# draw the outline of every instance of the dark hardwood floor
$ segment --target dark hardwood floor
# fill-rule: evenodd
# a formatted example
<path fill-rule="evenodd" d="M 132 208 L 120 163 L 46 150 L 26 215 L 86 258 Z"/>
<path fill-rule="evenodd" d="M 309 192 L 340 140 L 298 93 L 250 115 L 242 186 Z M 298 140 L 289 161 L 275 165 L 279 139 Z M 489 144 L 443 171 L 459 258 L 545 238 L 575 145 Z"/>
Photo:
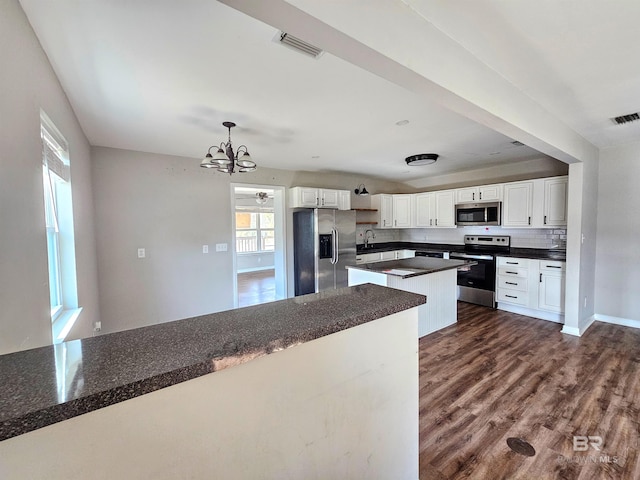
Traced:
<path fill-rule="evenodd" d="M 595 322 L 581 338 L 560 334 L 561 325 L 501 311 L 458 302 L 458 324 L 420 339 L 420 479 L 580 479 L 640 479 L 640 463 L 638 456 L 640 437 L 640 330 Z M 509 437 L 523 438 L 535 448 L 535 456 L 526 456 L 513 452 L 506 443 Z M 598 438 L 577 440 L 579 448 L 589 447 L 587 451 L 574 451 L 574 436 L 602 437 L 600 452 L 587 442 L 598 444 Z"/>
<path fill-rule="evenodd" d="M 275 301 L 276 297 L 275 284 L 275 269 L 241 273 L 237 274 L 238 296 L 238 306 L 241 307 L 259 304 L 268 302 Z"/>

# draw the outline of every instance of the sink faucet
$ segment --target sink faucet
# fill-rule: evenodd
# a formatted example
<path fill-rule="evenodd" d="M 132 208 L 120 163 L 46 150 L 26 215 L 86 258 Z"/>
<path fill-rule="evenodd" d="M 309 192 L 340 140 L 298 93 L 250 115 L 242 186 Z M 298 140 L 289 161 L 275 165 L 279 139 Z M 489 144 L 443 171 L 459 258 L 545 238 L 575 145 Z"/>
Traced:
<path fill-rule="evenodd" d="M 374 238 L 375 238 L 375 234 L 371 229 L 367 229 L 364 233 L 364 243 L 365 249 L 368 248 L 369 244 L 369 241 Z M 371 237 L 368 236 L 369 233 L 371 233 Z"/>

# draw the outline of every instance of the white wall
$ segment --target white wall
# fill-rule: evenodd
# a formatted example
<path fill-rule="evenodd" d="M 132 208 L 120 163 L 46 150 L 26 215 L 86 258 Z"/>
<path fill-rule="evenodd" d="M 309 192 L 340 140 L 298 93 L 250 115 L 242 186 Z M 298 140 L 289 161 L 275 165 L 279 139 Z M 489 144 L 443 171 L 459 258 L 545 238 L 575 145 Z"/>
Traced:
<path fill-rule="evenodd" d="M 233 274 L 231 215 L 231 181 L 246 184 L 292 186 L 318 186 L 352 190 L 363 181 L 371 192 L 400 192 L 408 188 L 399 184 L 352 175 L 306 172 L 295 172 L 261 168 L 251 174 L 230 176 L 199 167 L 198 159 L 178 157 L 99 147 L 93 147 L 92 151 L 102 330 L 106 333 L 233 308 Z M 293 295 L 292 212 L 287 210 L 287 242 L 289 295 Z M 353 204 L 369 205 L 369 198 L 352 196 Z M 228 252 L 215 252 L 215 243 L 229 243 Z M 146 259 L 137 259 L 137 248 L 146 248 Z M 209 254 L 202 254 L 203 244 L 210 244 Z"/>
<path fill-rule="evenodd" d="M 517 162 L 505 165 L 500 165 L 442 175 L 434 175 L 406 182 L 420 191 L 425 191 L 481 185 L 496 183 L 501 183 L 547 177 L 568 175 L 568 165 L 552 158 L 542 157 L 540 158 Z"/>
<path fill-rule="evenodd" d="M 69 103 L 41 47 L 17 0 L 0 0 L 0 54 L 2 74 L 0 78 L 0 153 L 0 306 L 0 354 L 50 344 L 51 332 L 49 305 L 46 238 L 45 234 L 40 132 L 40 108 L 44 110 L 69 142 L 74 213 L 76 261 L 79 305 L 84 309 L 68 338 L 76 338 L 91 335 L 93 322 L 99 320 L 90 154 L 88 143 Z"/>
<path fill-rule="evenodd" d="M 638 295 L 640 282 L 640 216 L 636 207 L 640 204 L 640 142 L 621 146 L 601 149 L 597 211 L 598 215 L 597 246 L 595 258 L 595 310 L 598 315 L 605 315 L 631 320 L 640 321 L 640 295 Z"/>

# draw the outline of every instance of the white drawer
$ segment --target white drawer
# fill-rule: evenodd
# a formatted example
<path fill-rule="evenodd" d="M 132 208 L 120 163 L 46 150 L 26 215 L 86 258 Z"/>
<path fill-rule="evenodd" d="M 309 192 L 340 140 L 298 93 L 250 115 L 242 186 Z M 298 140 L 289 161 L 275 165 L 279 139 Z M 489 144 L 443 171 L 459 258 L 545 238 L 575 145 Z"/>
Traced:
<path fill-rule="evenodd" d="M 523 292 L 515 290 L 507 289 L 498 289 L 497 296 L 497 301 L 502 302 L 509 303 L 526 306 L 528 303 L 529 296 L 527 292 Z"/>
<path fill-rule="evenodd" d="M 528 279 L 514 276 L 513 277 L 503 276 L 498 276 L 498 289 L 508 289 L 521 291 L 528 292 Z"/>
<path fill-rule="evenodd" d="M 566 262 L 561 261 L 545 260 L 540 260 L 540 271 L 547 272 L 547 273 L 556 272 L 560 273 L 566 271 Z"/>
<path fill-rule="evenodd" d="M 525 280 L 528 276 L 528 269 L 524 268 L 513 267 L 509 266 L 510 267 L 498 267 L 498 275 L 501 276 L 515 278 L 513 277 L 525 278 Z"/>
<path fill-rule="evenodd" d="M 529 260 L 524 258 L 501 257 L 497 257 L 497 263 L 498 267 L 504 266 L 507 267 L 522 267 L 527 268 L 529 265 Z"/>
<path fill-rule="evenodd" d="M 356 258 L 355 263 L 358 264 L 356 265 L 365 263 L 364 257 L 361 255 L 357 255 Z"/>

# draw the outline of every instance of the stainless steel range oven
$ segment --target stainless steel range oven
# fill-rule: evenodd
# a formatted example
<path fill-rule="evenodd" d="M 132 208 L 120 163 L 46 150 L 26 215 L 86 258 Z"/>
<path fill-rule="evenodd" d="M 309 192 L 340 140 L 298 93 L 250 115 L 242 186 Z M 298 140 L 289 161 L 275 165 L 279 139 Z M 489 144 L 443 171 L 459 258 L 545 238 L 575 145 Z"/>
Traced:
<path fill-rule="evenodd" d="M 476 264 L 467 269 L 459 270 L 457 275 L 458 293 L 458 300 L 495 308 L 495 289 L 496 267 L 495 256 L 510 251 L 510 236 L 496 236 L 464 235 L 465 249 L 464 253 L 450 252 L 450 259 L 474 260 Z"/>

